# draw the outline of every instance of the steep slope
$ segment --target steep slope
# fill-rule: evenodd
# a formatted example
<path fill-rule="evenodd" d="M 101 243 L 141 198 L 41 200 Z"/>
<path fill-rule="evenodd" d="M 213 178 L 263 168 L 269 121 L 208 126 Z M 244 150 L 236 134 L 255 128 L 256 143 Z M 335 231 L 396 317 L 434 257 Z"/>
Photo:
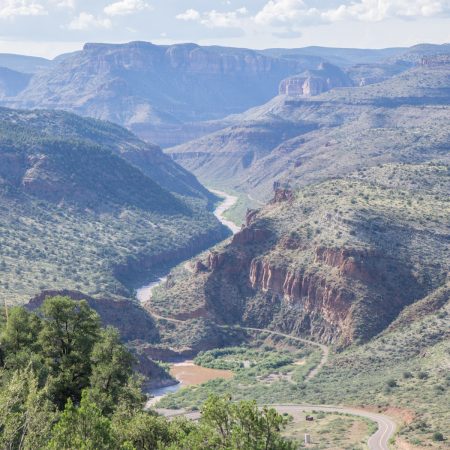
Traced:
<path fill-rule="evenodd" d="M 165 264 L 175 262 L 187 257 L 221 239 L 227 233 L 207 208 L 208 198 L 197 191 L 197 197 L 183 196 L 168 191 L 121 156 L 133 156 L 134 152 L 147 152 L 152 165 L 147 172 L 158 174 L 162 178 L 176 177 L 176 172 L 167 173 L 166 169 L 171 165 L 184 174 L 157 149 L 147 145 L 117 126 L 62 113 L 1 110 L 0 133 L 0 260 L 1 278 L 0 297 L 13 301 L 23 301 L 43 289 L 77 289 L 91 295 L 111 297 L 131 297 L 134 283 L 143 278 L 148 278 Z"/>
<path fill-rule="evenodd" d="M 261 328 L 273 327 L 291 333 L 312 336 L 322 341 L 342 346 L 367 340 L 385 329 L 405 307 L 423 298 L 444 284 L 449 270 L 448 221 L 450 210 L 448 195 L 450 191 L 449 166 L 428 164 L 424 165 L 385 165 L 306 187 L 296 192 L 278 189 L 272 203 L 260 211 L 250 211 L 247 216 L 247 225 L 225 245 L 206 255 L 195 265 L 195 274 L 186 272 L 173 277 L 166 287 L 157 291 L 149 307 L 160 314 L 177 318 L 206 317 L 225 323 L 240 323 Z"/>
<path fill-rule="evenodd" d="M 260 200 L 267 200 L 271 194 L 273 183 L 278 181 L 305 184 L 352 171 L 356 168 L 389 162 L 416 162 L 448 156 L 450 85 L 450 65 L 448 60 L 440 60 L 437 64 L 420 65 L 381 83 L 355 88 L 339 88 L 311 98 L 300 97 L 278 96 L 265 105 L 250 110 L 246 113 L 228 118 L 232 125 L 215 133 L 167 150 L 174 159 L 197 175 L 205 183 L 242 192 Z M 283 133 L 274 134 L 280 123 L 285 124 Z M 275 137 L 271 141 L 266 139 L 267 134 Z"/>

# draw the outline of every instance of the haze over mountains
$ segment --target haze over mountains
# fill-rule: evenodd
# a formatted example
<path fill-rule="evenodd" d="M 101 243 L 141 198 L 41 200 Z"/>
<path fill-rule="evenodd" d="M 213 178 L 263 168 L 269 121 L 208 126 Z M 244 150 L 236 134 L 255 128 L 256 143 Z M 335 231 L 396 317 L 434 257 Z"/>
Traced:
<path fill-rule="evenodd" d="M 333 49 L 317 47 L 290 50 L 276 49 L 260 51 L 220 47 L 202 47 L 195 44 L 183 44 L 160 46 L 144 42 L 134 42 L 127 44 L 86 44 L 81 51 L 59 56 L 52 61 L 9 55 L 0 55 L 0 67 L 33 75 L 28 84 L 20 90 L 10 87 L 6 75 L 0 77 L 8 87 L 3 95 L 3 105 L 13 107 L 62 109 L 124 125 L 150 141 L 166 146 L 177 144 L 217 129 L 224 125 L 208 122 L 267 102 L 278 93 L 280 82 L 287 77 L 300 74 L 306 70 L 315 70 L 322 62 L 330 62 L 341 67 L 356 84 L 376 82 L 407 69 L 423 55 L 448 52 L 449 45 L 422 45 L 409 48 L 378 50 Z M 336 87 L 329 82 L 326 89 Z"/>
<path fill-rule="evenodd" d="M 444 59 L 431 64 L 419 65 L 380 83 L 360 87 L 342 88 L 311 97 L 288 95 L 279 96 L 262 106 L 254 108 L 242 114 L 227 118 L 222 130 L 168 150 L 174 159 L 196 174 L 203 182 L 244 192 L 260 200 L 266 200 L 270 197 L 274 182 L 290 182 L 294 186 L 303 185 L 333 176 L 342 175 L 357 168 L 388 162 L 400 161 L 417 162 L 440 157 L 447 158 L 449 149 L 448 120 L 450 111 L 448 105 L 450 97 L 450 59 Z"/>

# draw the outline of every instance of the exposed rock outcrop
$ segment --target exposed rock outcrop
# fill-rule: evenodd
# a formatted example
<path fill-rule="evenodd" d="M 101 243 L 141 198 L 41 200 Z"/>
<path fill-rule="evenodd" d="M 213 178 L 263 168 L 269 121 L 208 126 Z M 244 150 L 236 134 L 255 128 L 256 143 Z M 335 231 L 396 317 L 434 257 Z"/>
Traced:
<path fill-rule="evenodd" d="M 296 96 L 302 96 L 309 97 L 318 95 L 337 87 L 348 87 L 353 85 L 351 79 L 340 69 L 338 67 L 328 63 L 321 63 L 317 70 L 308 70 L 301 74 L 287 78 L 280 83 L 279 90 L 279 95 Z"/>

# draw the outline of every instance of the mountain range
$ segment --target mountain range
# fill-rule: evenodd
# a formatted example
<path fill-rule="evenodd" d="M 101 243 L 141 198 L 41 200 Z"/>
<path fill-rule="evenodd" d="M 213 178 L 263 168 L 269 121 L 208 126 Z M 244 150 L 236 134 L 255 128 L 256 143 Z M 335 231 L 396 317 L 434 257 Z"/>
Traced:
<path fill-rule="evenodd" d="M 316 96 L 308 97 L 301 95 L 280 95 L 263 105 L 226 119 L 221 130 L 167 150 L 174 159 L 198 176 L 204 183 L 246 194 L 260 201 L 265 201 L 271 197 L 274 183 L 289 183 L 295 186 L 310 184 L 330 177 L 341 176 L 356 169 L 388 162 L 417 162 L 440 158 L 448 158 L 449 144 L 448 126 L 450 91 L 450 59 L 446 57 L 429 63 L 421 64 L 374 85 L 337 88 Z"/>
<path fill-rule="evenodd" d="M 114 122 L 127 127 L 147 140 L 167 147 L 181 143 L 220 128 L 221 124 L 210 122 L 267 102 L 278 93 L 280 84 L 285 78 L 300 74 L 307 70 L 315 70 L 320 63 L 329 62 L 348 72 L 349 79 L 358 84 L 378 82 L 411 67 L 423 55 L 449 52 L 449 46 L 423 45 L 413 47 L 378 50 L 335 49 L 316 47 L 289 50 L 277 49 L 261 51 L 211 46 L 206 48 L 195 44 L 181 44 L 164 46 L 143 42 L 132 42 L 127 44 L 86 44 L 81 51 L 61 55 L 51 61 L 40 58 L 29 58 L 17 55 L 0 54 L 0 66 L 23 74 L 24 81 L 19 86 L 11 86 L 10 75 L 0 73 L 0 86 L 7 85 L 0 92 L 3 105 L 18 108 L 47 108 L 68 110 L 83 115 Z M 332 82 L 327 84 L 328 89 L 337 86 Z"/>

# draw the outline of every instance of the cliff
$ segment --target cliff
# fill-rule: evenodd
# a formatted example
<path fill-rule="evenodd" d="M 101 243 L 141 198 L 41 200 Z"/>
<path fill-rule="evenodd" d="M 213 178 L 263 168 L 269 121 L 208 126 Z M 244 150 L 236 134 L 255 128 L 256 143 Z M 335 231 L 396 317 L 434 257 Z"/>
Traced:
<path fill-rule="evenodd" d="M 370 339 L 388 327 L 405 308 L 424 298 L 444 283 L 448 271 L 449 249 L 445 243 L 445 218 L 440 213 L 445 207 L 449 179 L 446 166 L 403 166 L 387 166 L 358 173 L 343 179 L 332 180 L 294 192 L 278 189 L 272 202 L 260 211 L 248 211 L 245 227 L 224 245 L 204 256 L 197 264 L 199 271 L 173 279 L 149 307 L 157 309 L 171 302 L 171 310 L 164 312 L 178 318 L 191 314 L 229 324 L 237 323 L 262 328 L 271 327 L 291 333 L 313 337 L 324 342 L 345 346 Z M 433 223 L 432 232 L 426 223 Z"/>
<path fill-rule="evenodd" d="M 296 96 L 305 96 L 307 97 L 319 95 L 332 89 L 339 87 L 349 87 L 353 85 L 352 81 L 345 72 L 342 71 L 339 67 L 326 63 L 321 63 L 316 70 L 308 70 L 303 73 L 283 80 L 279 86 L 279 95 Z"/>

